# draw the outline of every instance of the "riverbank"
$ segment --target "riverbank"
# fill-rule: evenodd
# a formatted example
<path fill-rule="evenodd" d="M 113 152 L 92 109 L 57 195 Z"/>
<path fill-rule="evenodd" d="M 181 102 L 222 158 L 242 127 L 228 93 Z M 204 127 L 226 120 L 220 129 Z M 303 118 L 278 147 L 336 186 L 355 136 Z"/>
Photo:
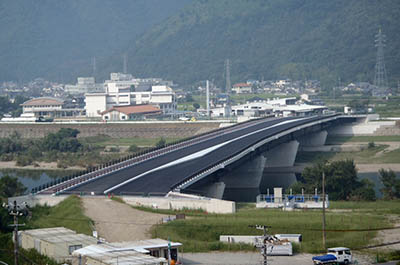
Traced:
<path fill-rule="evenodd" d="M 3 169 L 18 169 L 25 170 L 23 169 L 30 170 L 39 170 L 37 171 L 44 170 L 58 170 L 62 171 L 69 170 L 74 170 L 78 171 L 80 170 L 84 170 L 87 168 L 76 166 L 72 166 L 64 168 L 60 168 L 57 166 L 58 162 L 37 162 L 36 161 L 34 165 L 21 166 L 17 166 L 15 161 L 0 161 L 0 170 Z"/>

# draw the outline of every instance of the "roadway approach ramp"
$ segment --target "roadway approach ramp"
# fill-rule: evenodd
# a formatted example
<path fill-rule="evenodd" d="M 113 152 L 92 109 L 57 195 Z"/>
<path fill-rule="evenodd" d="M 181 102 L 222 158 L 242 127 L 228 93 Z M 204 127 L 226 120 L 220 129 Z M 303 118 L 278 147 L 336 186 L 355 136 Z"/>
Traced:
<path fill-rule="evenodd" d="M 190 190 L 191 180 L 195 185 L 197 176 L 226 161 L 246 150 L 250 149 L 266 139 L 278 139 L 280 134 L 310 125 L 328 123 L 337 119 L 336 115 L 296 118 L 292 117 L 284 118 L 271 118 L 255 120 L 213 132 L 180 144 L 176 147 L 170 146 L 152 153 L 140 161 L 134 160 L 123 161 L 123 166 L 110 170 L 103 168 L 89 174 L 95 174 L 93 178 L 89 177 L 82 181 L 55 190 L 62 193 L 88 193 L 101 194 L 108 193 L 129 195 L 146 194 L 165 194 L 180 187 L 184 187 L 180 191 Z M 204 174 L 202 181 L 217 182 L 214 175 L 210 173 L 211 177 L 207 181 L 207 174 Z"/>

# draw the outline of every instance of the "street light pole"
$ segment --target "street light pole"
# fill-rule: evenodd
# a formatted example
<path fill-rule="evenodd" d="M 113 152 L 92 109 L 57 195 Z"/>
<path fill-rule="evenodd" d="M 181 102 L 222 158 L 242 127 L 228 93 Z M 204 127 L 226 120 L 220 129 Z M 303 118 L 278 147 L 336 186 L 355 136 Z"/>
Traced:
<path fill-rule="evenodd" d="M 323 169 L 322 174 L 322 195 L 323 199 L 322 214 L 323 219 L 322 221 L 323 239 L 322 244 L 323 242 L 323 249 L 326 250 L 326 225 L 325 208 L 326 199 L 325 190 L 325 172 Z"/>

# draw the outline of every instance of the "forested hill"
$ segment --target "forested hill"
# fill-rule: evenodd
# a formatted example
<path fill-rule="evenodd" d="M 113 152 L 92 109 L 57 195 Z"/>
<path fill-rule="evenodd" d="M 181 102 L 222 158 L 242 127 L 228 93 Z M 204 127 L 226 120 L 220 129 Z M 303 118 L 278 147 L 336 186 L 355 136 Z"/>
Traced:
<path fill-rule="evenodd" d="M 0 81 L 11 80 L 30 80 L 37 77 L 42 77 L 54 80 L 71 81 L 78 76 L 84 76 L 92 73 L 91 60 L 95 55 L 99 64 L 104 60 L 109 59 L 111 55 L 118 59 L 118 70 L 122 71 L 122 53 L 129 44 L 133 42 L 148 29 L 166 19 L 188 3 L 192 0 L 54 0 L 0 0 Z"/>
<path fill-rule="evenodd" d="M 222 83 L 224 60 L 228 58 L 232 61 L 232 81 L 266 78 L 320 79 L 326 84 L 336 83 L 339 77 L 344 81 L 372 81 L 374 76 L 374 68 L 376 57 L 376 49 L 374 45 L 374 38 L 380 27 L 387 36 L 386 57 L 387 72 L 391 82 L 395 83 L 400 77 L 400 22 L 398 18 L 400 13 L 400 1 L 395 0 L 256 0 L 195 0 L 193 4 L 183 9 L 176 15 L 171 17 L 165 22 L 155 27 L 130 46 L 129 55 L 130 72 L 139 76 L 160 76 L 184 83 L 190 83 L 197 80 L 214 79 Z M 111 60 L 108 65 L 103 65 L 105 72 L 115 70 L 119 63 Z"/>

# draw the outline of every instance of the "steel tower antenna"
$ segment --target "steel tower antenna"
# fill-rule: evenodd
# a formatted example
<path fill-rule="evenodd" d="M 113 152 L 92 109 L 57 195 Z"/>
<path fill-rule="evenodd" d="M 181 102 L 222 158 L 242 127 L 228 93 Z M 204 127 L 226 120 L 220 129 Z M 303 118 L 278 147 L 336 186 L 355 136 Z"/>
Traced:
<path fill-rule="evenodd" d="M 93 73 L 92 72 L 93 77 L 96 77 L 97 68 L 96 63 L 96 57 L 93 57 L 92 61 Z"/>
<path fill-rule="evenodd" d="M 387 75 L 385 67 L 384 56 L 384 47 L 386 46 L 385 41 L 386 43 L 386 37 L 382 32 L 380 28 L 378 34 L 374 37 L 376 37 L 375 42 L 375 47 L 377 47 L 377 56 L 375 68 L 374 86 L 375 85 L 377 90 L 374 94 L 378 95 L 382 95 L 385 94 L 388 87 L 387 84 Z"/>
<path fill-rule="evenodd" d="M 126 52 L 123 56 L 123 73 L 126 74 L 127 74 L 127 56 Z"/>
<path fill-rule="evenodd" d="M 229 117 L 231 112 L 231 104 L 230 100 L 231 88 L 230 69 L 230 61 L 228 58 L 225 63 L 226 73 L 226 83 L 225 92 L 227 96 L 226 109 L 225 117 Z"/>

